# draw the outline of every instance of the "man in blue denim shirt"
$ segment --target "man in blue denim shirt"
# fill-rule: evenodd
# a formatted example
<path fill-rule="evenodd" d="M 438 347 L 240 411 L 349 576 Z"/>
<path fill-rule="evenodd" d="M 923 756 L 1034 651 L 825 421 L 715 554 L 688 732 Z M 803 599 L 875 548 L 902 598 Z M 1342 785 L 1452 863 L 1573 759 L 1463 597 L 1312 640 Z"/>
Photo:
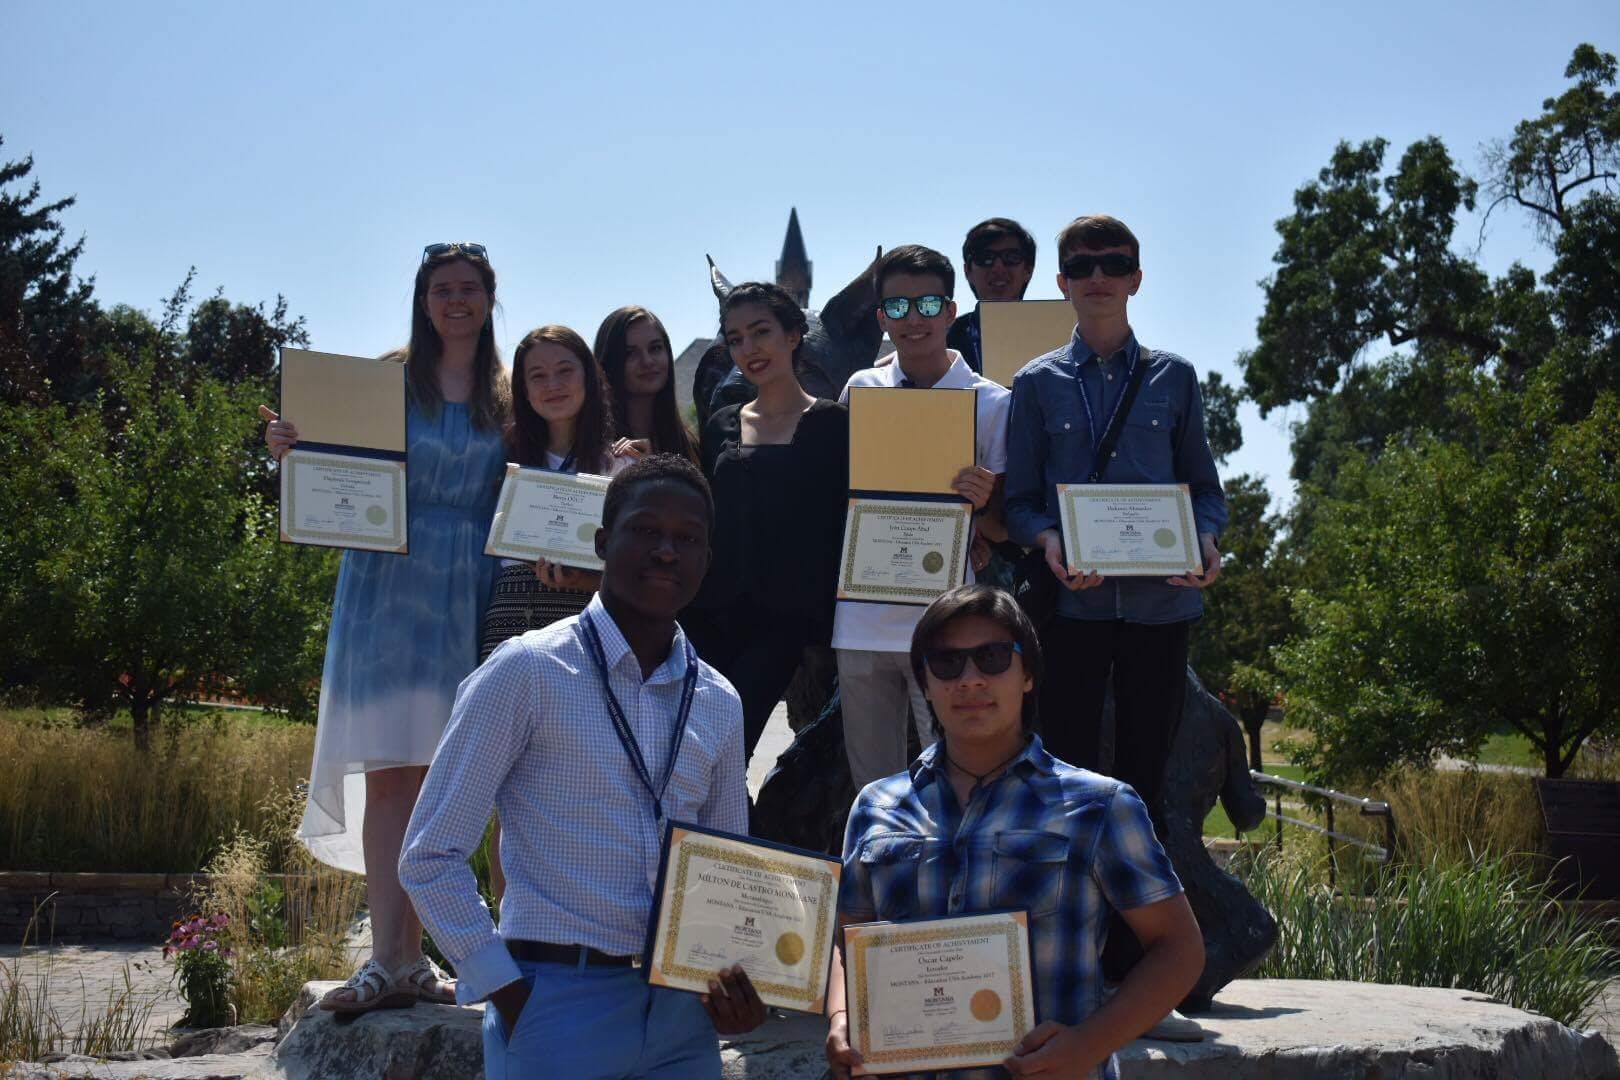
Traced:
<path fill-rule="evenodd" d="M 1076 219 L 1058 235 L 1058 286 L 1076 310 L 1077 326 L 1071 343 L 1029 362 L 1014 379 L 1009 423 L 1005 521 L 1012 540 L 1044 550 L 1047 565 L 1062 585 L 1056 616 L 1041 631 L 1049 666 L 1040 708 L 1043 743 L 1053 755 L 1084 768 L 1097 769 L 1105 689 L 1112 681 L 1116 718 L 1113 775 L 1134 787 L 1160 823 L 1163 774 L 1172 739 L 1183 708 L 1190 625 L 1203 612 L 1200 590 L 1215 582 L 1221 567 L 1216 541 L 1228 510 L 1206 434 L 1197 377 L 1191 365 L 1175 354 L 1139 347 L 1127 317 L 1128 300 L 1142 284 L 1138 240 L 1121 221 L 1101 214 Z M 1124 394 L 1134 364 L 1143 366 L 1141 383 L 1102 481 L 1106 483 L 1184 483 L 1189 485 L 1205 572 L 1166 579 L 1067 573 L 1059 524 L 1056 484 L 1084 482 L 1090 474 L 1097 445 Z"/>

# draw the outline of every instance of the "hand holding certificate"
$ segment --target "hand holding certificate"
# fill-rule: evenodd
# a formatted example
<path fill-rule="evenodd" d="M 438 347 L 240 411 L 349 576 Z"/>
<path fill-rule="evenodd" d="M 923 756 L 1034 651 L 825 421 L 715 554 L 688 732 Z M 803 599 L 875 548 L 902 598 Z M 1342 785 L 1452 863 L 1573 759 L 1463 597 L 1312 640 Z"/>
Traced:
<path fill-rule="evenodd" d="M 1204 569 L 1187 485 L 1171 484 L 1150 485 L 1060 484 L 1058 490 L 1064 551 L 1070 572 L 1096 572 L 1106 577 L 1201 573 Z"/>
<path fill-rule="evenodd" d="M 397 553 L 407 551 L 405 409 L 404 364 L 285 348 L 280 352 L 281 415 L 298 426 L 299 442 L 280 458 L 281 501 L 280 532 L 282 541 Z"/>
<path fill-rule="evenodd" d="M 901 923 L 873 923 L 845 926 L 845 960 L 850 1044 L 862 1058 L 855 1075 L 953 1069 L 995 1065 L 1007 1058 L 1036 1023 L 1026 912 L 1016 911 Z"/>
<path fill-rule="evenodd" d="M 645 971 L 650 984 L 705 993 L 718 970 L 740 964 L 765 1004 L 797 1011 L 820 1012 L 824 1005 L 836 915 L 836 900 L 842 865 L 836 859 L 672 822 L 666 834 L 664 858 L 648 940 Z"/>
<path fill-rule="evenodd" d="M 603 504 L 609 479 L 601 476 L 568 473 L 508 464 L 484 553 L 529 562 L 543 558 L 551 562 L 587 570 L 600 571 L 603 565 L 595 550 L 595 534 L 601 528 Z"/>

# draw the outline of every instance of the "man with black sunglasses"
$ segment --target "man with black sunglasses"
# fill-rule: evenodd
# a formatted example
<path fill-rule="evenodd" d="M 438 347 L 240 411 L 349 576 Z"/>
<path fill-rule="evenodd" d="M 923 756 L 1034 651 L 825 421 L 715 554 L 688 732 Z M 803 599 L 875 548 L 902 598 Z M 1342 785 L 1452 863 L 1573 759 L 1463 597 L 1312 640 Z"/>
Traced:
<path fill-rule="evenodd" d="M 1017 222 L 1007 218 L 995 217 L 981 222 L 969 230 L 963 245 L 964 275 L 977 301 L 1015 301 L 1023 298 L 1031 281 L 1036 258 L 1036 243 L 1032 235 Z M 978 307 L 956 318 L 947 337 L 947 346 L 958 351 L 974 372 L 982 372 L 979 313 Z"/>
<path fill-rule="evenodd" d="M 952 297 L 956 273 L 946 256 L 925 247 L 908 244 L 886 253 L 874 269 L 879 325 L 897 347 L 894 362 L 853 373 L 840 399 L 847 404 L 850 387 L 885 387 L 971 389 L 976 392 L 975 462 L 963 463 L 953 485 L 956 492 L 974 505 L 974 530 L 996 541 L 1005 537 L 999 510 L 999 480 L 1004 471 L 1008 391 L 971 370 L 959 352 L 946 345 L 947 330 L 956 310 Z M 836 652 L 847 756 L 856 788 L 907 768 L 906 716 L 909 705 L 921 746 L 931 745 L 934 735 L 927 704 L 907 659 L 912 632 L 924 609 L 917 606 L 838 601 L 832 643 Z"/>
<path fill-rule="evenodd" d="M 1196 372 L 1177 354 L 1140 347 L 1127 317 L 1128 301 L 1142 285 L 1139 242 L 1122 221 L 1104 214 L 1078 218 L 1060 232 L 1058 286 L 1075 310 L 1077 324 L 1071 342 L 1028 363 L 1014 379 L 1008 437 L 1007 528 L 1014 541 L 1040 549 L 1060 585 L 1056 613 L 1041 630 L 1049 671 L 1039 703 L 1043 740 L 1051 754 L 1087 769 L 1098 769 L 1105 692 L 1111 683 L 1115 701 L 1114 756 L 1110 774 L 1134 787 L 1161 828 L 1164 769 L 1184 704 L 1190 627 L 1202 612 L 1201 590 L 1217 580 L 1222 560 L 1215 541 L 1227 520 L 1227 506 L 1207 439 Z M 1068 574 L 1059 527 L 1057 484 L 1085 482 L 1099 472 L 1096 482 L 1189 485 L 1205 572 L 1165 578 Z M 1134 938 L 1116 925 L 1103 963 L 1115 979 L 1132 963 Z M 1118 435 L 1110 450 L 1101 445 L 1112 424 Z"/>

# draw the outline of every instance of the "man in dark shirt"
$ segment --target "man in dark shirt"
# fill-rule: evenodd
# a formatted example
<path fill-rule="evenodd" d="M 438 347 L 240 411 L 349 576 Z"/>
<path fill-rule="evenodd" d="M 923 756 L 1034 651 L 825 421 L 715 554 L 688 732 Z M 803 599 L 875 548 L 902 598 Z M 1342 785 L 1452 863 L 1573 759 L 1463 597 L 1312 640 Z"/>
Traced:
<path fill-rule="evenodd" d="M 1014 301 L 1022 299 L 1030 283 L 1035 263 L 1036 243 L 1032 235 L 1014 220 L 999 217 L 985 220 L 969 230 L 963 245 L 964 276 L 978 301 Z M 947 337 L 947 347 L 957 349 L 974 372 L 982 373 L 979 313 L 976 306 L 973 311 L 960 316 L 953 321 Z"/>

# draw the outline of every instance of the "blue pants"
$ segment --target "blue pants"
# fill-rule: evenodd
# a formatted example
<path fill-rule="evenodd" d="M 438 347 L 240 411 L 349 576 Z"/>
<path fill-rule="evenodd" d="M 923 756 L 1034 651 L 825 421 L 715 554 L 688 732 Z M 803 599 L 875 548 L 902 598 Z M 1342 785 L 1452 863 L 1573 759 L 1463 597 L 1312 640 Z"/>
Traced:
<path fill-rule="evenodd" d="M 719 1080 L 721 1071 L 718 1037 L 697 995 L 648 986 L 638 970 L 518 960 L 518 967 L 531 986 L 531 995 L 508 1040 L 499 1013 L 493 1006 L 486 1006 L 483 1030 L 486 1080 L 530 1080 L 534 1078 L 566 1077 L 581 1080 L 627 1080 L 644 1077 L 668 1080 Z"/>

